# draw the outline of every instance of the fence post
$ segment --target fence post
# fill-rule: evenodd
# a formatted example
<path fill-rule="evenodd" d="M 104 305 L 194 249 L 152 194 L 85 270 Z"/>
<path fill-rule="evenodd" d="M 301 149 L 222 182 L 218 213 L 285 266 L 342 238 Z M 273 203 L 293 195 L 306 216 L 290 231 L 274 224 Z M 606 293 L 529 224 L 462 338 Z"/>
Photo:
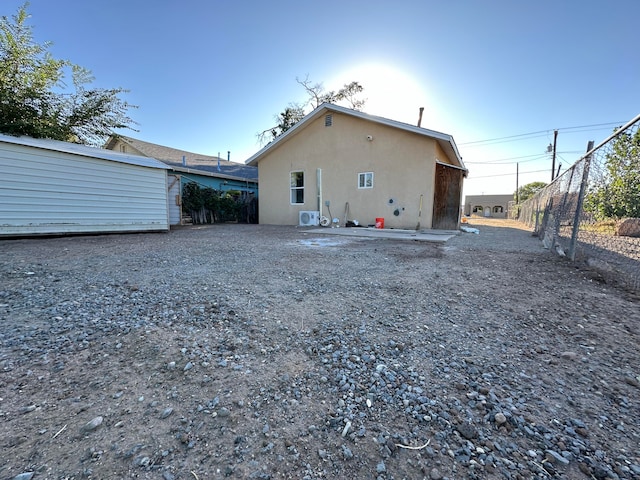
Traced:
<path fill-rule="evenodd" d="M 580 219 L 582 212 L 583 203 L 586 192 L 591 161 L 593 153 L 594 141 L 589 141 L 587 149 L 588 154 L 585 158 L 585 163 L 580 188 L 576 209 L 574 216 L 572 228 L 572 234 L 569 246 L 568 256 L 571 261 L 575 260 L 576 247 L 580 224 Z"/>
<path fill-rule="evenodd" d="M 555 248 L 557 244 L 563 247 L 559 244 L 558 239 L 560 237 L 561 219 L 565 212 L 566 207 L 566 203 L 569 191 L 571 187 L 572 180 L 575 169 L 574 165 L 571 170 L 568 183 L 565 190 L 559 212 L 555 221 L 555 226 L 554 235 L 552 243 L 551 248 Z"/>

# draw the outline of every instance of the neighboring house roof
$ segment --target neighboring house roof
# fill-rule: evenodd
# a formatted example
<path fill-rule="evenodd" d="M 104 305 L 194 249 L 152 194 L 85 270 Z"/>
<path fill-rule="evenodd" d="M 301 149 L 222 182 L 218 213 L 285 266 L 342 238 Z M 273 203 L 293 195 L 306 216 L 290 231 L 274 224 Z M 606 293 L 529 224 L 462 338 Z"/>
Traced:
<path fill-rule="evenodd" d="M 328 103 L 323 103 L 303 118 L 291 128 L 271 142 L 247 160 L 247 165 L 257 165 L 259 160 L 270 150 L 279 144 L 283 142 L 300 130 L 304 128 L 307 123 L 329 112 L 335 112 L 351 116 L 372 122 L 403 130 L 435 139 L 450 159 L 458 162 L 457 166 L 467 172 L 456 145 L 451 135 L 446 134 L 378 116 L 371 115 L 355 110 Z"/>
<path fill-rule="evenodd" d="M 181 171 L 181 169 L 189 169 L 191 174 L 199 170 L 209 173 L 216 177 L 218 173 L 222 177 L 234 177 L 234 179 L 257 181 L 258 177 L 257 168 L 243 164 L 224 160 L 216 156 L 210 156 L 186 151 L 151 143 L 125 136 L 119 135 L 110 137 L 104 147 L 110 149 L 114 147 L 119 139 L 144 155 L 159 159 L 177 171 Z"/>
<path fill-rule="evenodd" d="M 78 144 L 49 139 L 40 139 L 24 136 L 13 136 L 0 134 L 0 142 L 32 147 L 53 151 L 96 158 L 133 165 L 155 168 L 167 169 L 168 166 L 154 158 L 143 156 L 134 155 Z"/>
<path fill-rule="evenodd" d="M 239 176 L 221 173 L 213 166 L 211 169 L 202 167 L 200 168 L 189 168 L 173 166 L 170 166 L 171 170 L 178 173 L 194 175 L 199 175 L 216 178 L 247 182 L 258 183 L 257 173 L 255 177 Z M 255 169 L 255 167 L 251 167 L 249 168 Z"/>

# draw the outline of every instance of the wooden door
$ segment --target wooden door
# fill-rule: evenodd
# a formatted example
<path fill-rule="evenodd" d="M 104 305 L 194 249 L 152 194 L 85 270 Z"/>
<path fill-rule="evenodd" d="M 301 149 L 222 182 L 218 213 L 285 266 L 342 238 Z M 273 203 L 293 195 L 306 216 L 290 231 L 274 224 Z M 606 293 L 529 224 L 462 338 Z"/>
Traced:
<path fill-rule="evenodd" d="M 434 194 L 434 200 L 432 228 L 436 229 L 451 230 L 456 230 L 459 226 L 460 207 L 463 173 L 461 169 L 448 166 L 437 162 L 436 167 Z"/>

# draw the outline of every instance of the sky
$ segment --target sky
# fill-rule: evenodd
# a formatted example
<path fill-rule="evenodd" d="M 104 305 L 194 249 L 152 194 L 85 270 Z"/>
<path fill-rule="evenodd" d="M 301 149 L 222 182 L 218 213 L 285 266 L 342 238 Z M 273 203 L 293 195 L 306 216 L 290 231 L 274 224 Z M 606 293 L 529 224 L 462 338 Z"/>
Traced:
<path fill-rule="evenodd" d="M 556 164 L 563 171 L 584 154 L 589 140 L 601 143 L 614 129 L 640 114 L 640 56 L 637 51 L 637 20 L 640 16 L 640 3 L 636 0 L 534 0 L 323 0 L 154 0 L 31 0 L 27 8 L 35 43 L 51 42 L 50 53 L 91 70 L 95 87 L 128 89 L 120 98 L 139 107 L 129 112 L 139 131 L 118 132 L 148 142 L 208 155 L 216 155 L 243 163 L 261 148 L 256 134 L 275 125 L 275 117 L 291 102 L 303 102 L 307 96 L 296 80 L 306 78 L 333 91 L 354 80 L 364 86 L 364 112 L 415 125 L 423 106 L 422 127 L 452 135 L 469 173 L 464 185 L 464 195 L 507 194 L 532 181 L 550 182 L 552 161 L 548 150 L 557 129 Z M 23 4 L 24 0 L 1 0 L 0 15 L 12 17 Z"/>

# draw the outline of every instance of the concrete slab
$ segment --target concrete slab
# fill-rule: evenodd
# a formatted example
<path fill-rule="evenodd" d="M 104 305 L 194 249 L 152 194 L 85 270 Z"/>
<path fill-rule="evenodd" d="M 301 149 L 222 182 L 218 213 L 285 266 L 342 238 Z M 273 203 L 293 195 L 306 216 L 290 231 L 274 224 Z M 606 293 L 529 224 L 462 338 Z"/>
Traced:
<path fill-rule="evenodd" d="M 436 243 L 444 243 L 461 232 L 457 230 L 438 230 L 424 229 L 420 230 L 390 229 L 380 229 L 365 227 L 352 227 L 324 228 L 320 227 L 302 230 L 306 233 L 347 236 L 354 237 L 383 238 L 387 239 L 406 240 L 420 241 Z"/>

